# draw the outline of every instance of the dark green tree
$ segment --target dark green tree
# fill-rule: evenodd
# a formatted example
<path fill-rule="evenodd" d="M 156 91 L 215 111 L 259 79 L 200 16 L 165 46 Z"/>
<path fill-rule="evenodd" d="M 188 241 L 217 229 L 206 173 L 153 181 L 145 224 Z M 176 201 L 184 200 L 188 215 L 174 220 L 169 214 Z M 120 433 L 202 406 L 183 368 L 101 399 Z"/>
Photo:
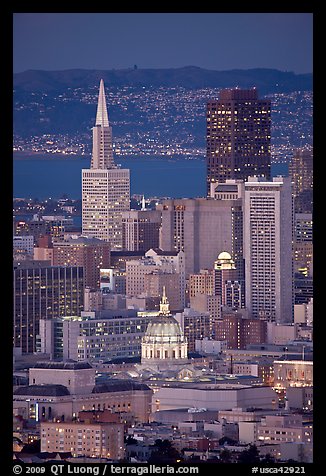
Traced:
<path fill-rule="evenodd" d="M 238 462 L 241 463 L 252 464 L 256 464 L 260 462 L 259 452 L 256 445 L 250 445 L 248 449 L 241 452 L 238 457 Z"/>
<path fill-rule="evenodd" d="M 165 440 L 157 439 L 154 444 L 155 449 L 152 453 L 148 461 L 150 463 L 170 463 L 172 464 L 182 460 L 181 454 L 175 449 L 170 441 L 166 439 Z"/>
<path fill-rule="evenodd" d="M 231 452 L 227 449 L 223 449 L 220 454 L 220 462 L 223 463 L 228 463 L 232 462 L 232 457 Z"/>
<path fill-rule="evenodd" d="M 41 452 L 41 441 L 40 439 L 38 440 L 34 440 L 33 442 L 27 443 L 24 445 L 21 451 L 21 453 L 36 454 Z"/>
<path fill-rule="evenodd" d="M 138 441 L 134 438 L 132 436 L 128 435 L 125 439 L 126 446 L 127 445 L 131 445 L 138 444 Z"/>
<path fill-rule="evenodd" d="M 219 445 L 222 446 L 226 443 L 227 444 L 233 445 L 237 443 L 237 441 L 233 439 L 226 436 L 225 436 L 219 439 Z"/>
<path fill-rule="evenodd" d="M 268 464 L 276 463 L 275 462 L 275 458 L 271 455 L 269 453 L 267 454 L 261 459 L 261 463 Z"/>

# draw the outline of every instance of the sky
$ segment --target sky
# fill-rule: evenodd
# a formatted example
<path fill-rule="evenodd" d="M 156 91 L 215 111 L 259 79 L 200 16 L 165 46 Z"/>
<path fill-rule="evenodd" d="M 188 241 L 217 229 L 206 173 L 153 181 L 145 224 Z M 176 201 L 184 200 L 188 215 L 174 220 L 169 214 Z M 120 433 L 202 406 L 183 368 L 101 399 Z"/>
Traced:
<path fill-rule="evenodd" d="M 139 69 L 152 68 L 177 68 L 191 65 L 207 69 L 220 71 L 232 69 L 271 68 L 298 73 L 313 73 L 313 13 L 13 13 L 13 73 L 19 73 L 30 69 L 47 70 L 64 70 L 77 68 L 106 70 L 132 68 L 136 65 Z"/>

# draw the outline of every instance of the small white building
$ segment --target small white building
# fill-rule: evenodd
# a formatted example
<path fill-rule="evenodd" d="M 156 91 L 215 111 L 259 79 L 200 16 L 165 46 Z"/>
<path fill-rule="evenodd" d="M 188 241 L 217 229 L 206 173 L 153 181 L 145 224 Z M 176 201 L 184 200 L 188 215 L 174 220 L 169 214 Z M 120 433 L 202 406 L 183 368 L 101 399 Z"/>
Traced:
<path fill-rule="evenodd" d="M 32 235 L 23 235 L 19 236 L 13 236 L 13 250 L 14 252 L 25 253 L 29 254 L 33 257 L 34 247 L 34 236 Z"/>
<path fill-rule="evenodd" d="M 206 337 L 202 339 L 196 339 L 195 342 L 195 349 L 198 353 L 203 354 L 219 354 L 227 349 L 227 341 L 225 340 L 223 341 L 210 339 Z"/>

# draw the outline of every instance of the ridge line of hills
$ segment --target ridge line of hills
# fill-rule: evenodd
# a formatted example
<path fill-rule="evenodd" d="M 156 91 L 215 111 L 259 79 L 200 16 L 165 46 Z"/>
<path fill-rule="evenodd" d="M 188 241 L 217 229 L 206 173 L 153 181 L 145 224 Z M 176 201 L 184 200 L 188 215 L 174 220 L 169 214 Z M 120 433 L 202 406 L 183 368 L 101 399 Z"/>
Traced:
<path fill-rule="evenodd" d="M 111 86 L 118 87 L 129 86 L 142 87 L 182 87 L 192 89 L 198 89 L 207 87 L 214 88 L 257 88 L 260 95 L 264 94 L 280 92 L 305 91 L 313 89 L 313 73 L 297 74 L 291 72 L 265 68 L 245 69 L 236 69 L 224 71 L 209 70 L 194 66 L 187 66 L 179 68 L 157 69 L 141 69 L 135 66 L 134 68 L 102 70 L 88 69 L 73 69 L 57 71 L 31 70 L 13 74 L 13 86 L 17 91 L 36 92 L 40 91 L 45 92 L 63 91 L 69 88 L 88 88 L 97 87 L 102 77 L 107 88 Z"/>

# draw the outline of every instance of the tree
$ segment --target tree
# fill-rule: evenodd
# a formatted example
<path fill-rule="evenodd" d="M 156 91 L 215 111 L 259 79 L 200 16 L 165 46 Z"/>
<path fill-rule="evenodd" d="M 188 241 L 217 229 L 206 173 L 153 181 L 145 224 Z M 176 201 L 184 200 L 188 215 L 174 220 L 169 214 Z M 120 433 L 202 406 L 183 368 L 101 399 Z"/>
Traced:
<path fill-rule="evenodd" d="M 182 460 L 180 453 L 175 449 L 170 441 L 166 439 L 165 440 L 157 439 L 154 446 L 156 449 L 152 453 L 148 461 L 150 463 L 175 463 Z"/>
<path fill-rule="evenodd" d="M 137 445 L 138 444 L 138 440 L 137 440 L 131 436 L 129 435 L 125 440 L 126 445 L 135 445 L 133 444 Z"/>
<path fill-rule="evenodd" d="M 255 464 L 260 462 L 259 452 L 256 445 L 250 445 L 248 449 L 241 452 L 238 457 L 238 462 L 240 463 Z"/>
<path fill-rule="evenodd" d="M 226 443 L 227 444 L 233 445 L 237 443 L 237 441 L 233 439 L 226 436 L 225 436 L 219 439 L 219 445 L 222 446 Z"/>
<path fill-rule="evenodd" d="M 232 457 L 231 452 L 227 449 L 223 449 L 220 454 L 220 461 L 223 463 L 231 463 L 232 459 Z"/>
<path fill-rule="evenodd" d="M 269 464 L 274 463 L 275 463 L 275 459 L 272 455 L 268 453 L 269 454 L 267 454 L 261 459 L 261 463 Z"/>
<path fill-rule="evenodd" d="M 36 454 L 40 453 L 41 449 L 41 440 L 39 439 L 24 445 L 21 451 L 21 453 Z"/>

